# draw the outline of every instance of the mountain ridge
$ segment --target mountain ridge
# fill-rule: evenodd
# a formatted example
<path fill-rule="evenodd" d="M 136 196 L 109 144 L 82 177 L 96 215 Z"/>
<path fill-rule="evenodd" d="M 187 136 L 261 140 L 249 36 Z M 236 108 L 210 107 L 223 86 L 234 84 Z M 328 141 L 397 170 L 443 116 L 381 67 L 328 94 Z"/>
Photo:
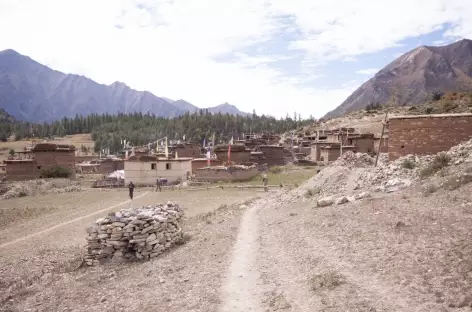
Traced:
<path fill-rule="evenodd" d="M 389 102 L 396 105 L 419 104 L 427 100 L 433 92 L 463 92 L 472 91 L 472 40 L 464 39 L 444 46 L 420 46 L 402 55 L 388 64 L 358 88 L 339 106 L 326 114 L 324 118 L 336 117 L 351 112 L 362 109 L 373 103 L 385 104 Z"/>
<path fill-rule="evenodd" d="M 4 109 L 17 119 L 35 122 L 47 122 L 59 119 L 63 117 L 72 117 L 76 115 L 100 114 L 107 113 L 111 114 L 136 112 L 149 113 L 164 117 L 173 117 L 202 109 L 207 109 L 213 113 L 224 113 L 246 115 L 234 106 L 227 107 L 222 104 L 212 107 L 200 108 L 184 100 L 175 101 L 157 96 L 148 91 L 138 91 L 131 88 L 123 82 L 116 81 L 109 85 L 98 83 L 87 77 L 75 74 L 68 74 L 55 70 L 11 49 L 0 51 L 0 107 Z"/>

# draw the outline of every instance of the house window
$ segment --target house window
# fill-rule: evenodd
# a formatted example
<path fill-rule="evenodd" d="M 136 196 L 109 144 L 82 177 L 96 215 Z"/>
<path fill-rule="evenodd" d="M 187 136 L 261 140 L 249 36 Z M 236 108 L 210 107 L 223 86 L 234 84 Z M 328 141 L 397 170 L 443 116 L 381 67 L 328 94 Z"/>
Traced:
<path fill-rule="evenodd" d="M 151 163 L 151 168 L 152 170 L 156 170 L 156 163 Z"/>
<path fill-rule="evenodd" d="M 166 163 L 166 170 L 171 170 L 171 163 Z"/>

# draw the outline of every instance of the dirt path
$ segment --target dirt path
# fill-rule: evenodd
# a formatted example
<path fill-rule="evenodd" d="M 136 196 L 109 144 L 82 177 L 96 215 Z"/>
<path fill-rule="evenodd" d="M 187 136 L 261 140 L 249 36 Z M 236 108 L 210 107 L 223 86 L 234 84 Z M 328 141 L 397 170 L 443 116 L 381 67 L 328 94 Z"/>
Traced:
<path fill-rule="evenodd" d="M 253 205 L 245 211 L 241 221 L 238 235 L 232 253 L 230 265 L 227 275 L 225 277 L 225 284 L 223 287 L 223 297 L 222 312 L 243 312 L 250 311 L 257 312 L 262 311 L 260 305 L 260 300 L 258 292 L 259 274 L 255 263 L 255 259 L 258 248 L 258 217 L 257 215 L 258 205 Z"/>

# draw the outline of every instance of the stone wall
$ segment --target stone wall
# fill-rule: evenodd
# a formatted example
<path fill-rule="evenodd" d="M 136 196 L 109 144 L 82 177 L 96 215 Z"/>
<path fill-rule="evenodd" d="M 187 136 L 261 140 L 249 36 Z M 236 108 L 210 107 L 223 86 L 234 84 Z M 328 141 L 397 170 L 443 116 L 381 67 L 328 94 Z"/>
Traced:
<path fill-rule="evenodd" d="M 244 181 L 249 180 L 253 177 L 259 174 L 259 169 L 255 167 L 247 169 L 239 169 L 233 170 L 220 168 L 214 167 L 216 168 L 209 168 L 199 169 L 196 171 L 195 178 L 200 181 L 216 182 L 219 181 Z"/>
<path fill-rule="evenodd" d="M 249 150 L 246 150 L 242 151 L 231 151 L 230 153 L 231 161 L 235 163 L 245 163 L 250 161 L 251 155 L 251 151 Z M 215 151 L 215 153 L 217 157 L 217 159 L 223 162 L 227 162 L 228 160 L 228 152 L 227 150 L 225 151 Z"/>
<path fill-rule="evenodd" d="M 207 167 L 208 163 L 208 160 L 206 159 L 193 159 L 192 162 L 192 174 L 195 174 L 198 169 Z M 210 165 L 213 166 L 219 166 L 223 163 L 221 161 L 213 158 L 211 158 L 210 161 Z"/>
<path fill-rule="evenodd" d="M 39 178 L 39 171 L 34 160 L 31 159 L 27 160 L 5 160 L 6 166 L 6 173 L 8 181 L 19 181 L 30 180 Z"/>
<path fill-rule="evenodd" d="M 148 260 L 159 255 L 173 246 L 183 242 L 183 234 L 179 222 L 184 211 L 178 206 L 169 201 L 166 205 L 146 206 L 139 208 L 122 209 L 120 212 L 110 214 L 106 217 L 98 219 L 95 224 L 87 229 L 87 253 L 84 259 L 86 264 L 90 266 L 100 264 L 107 260 L 118 260 L 127 259 Z"/>
<path fill-rule="evenodd" d="M 389 133 L 388 146 L 389 160 L 394 160 L 402 156 L 410 154 L 418 155 L 435 154 L 442 151 L 446 151 L 453 146 L 457 145 L 472 138 L 472 114 L 445 114 L 441 115 L 398 116 L 389 119 L 388 129 Z"/>

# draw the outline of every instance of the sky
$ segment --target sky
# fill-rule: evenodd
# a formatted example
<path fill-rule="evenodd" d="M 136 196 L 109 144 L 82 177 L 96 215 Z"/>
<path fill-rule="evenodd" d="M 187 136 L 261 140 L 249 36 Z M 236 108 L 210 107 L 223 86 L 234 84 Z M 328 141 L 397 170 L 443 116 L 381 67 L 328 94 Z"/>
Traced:
<path fill-rule="evenodd" d="M 282 117 L 296 113 L 304 117 L 320 117 L 340 104 L 363 83 L 374 76 L 376 72 L 402 54 L 421 45 L 444 45 L 465 38 L 472 39 L 472 1 L 468 0 L 281 0 L 18 0 L 0 0 L 0 50 L 12 49 L 56 70 L 83 75 L 105 85 L 120 81 L 137 90 L 147 90 L 159 96 L 176 100 L 183 99 L 199 107 L 213 106 L 227 102 L 236 106 L 243 111 Z"/>

